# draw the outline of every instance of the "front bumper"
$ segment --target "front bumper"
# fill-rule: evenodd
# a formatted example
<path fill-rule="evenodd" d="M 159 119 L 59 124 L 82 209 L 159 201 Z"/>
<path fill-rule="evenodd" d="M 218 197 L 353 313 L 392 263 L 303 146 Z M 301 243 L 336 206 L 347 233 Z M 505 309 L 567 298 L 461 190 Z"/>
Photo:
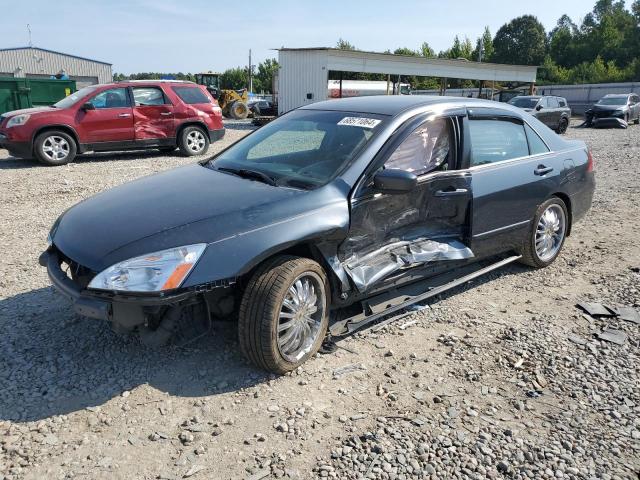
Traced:
<path fill-rule="evenodd" d="M 593 126 L 597 128 L 612 128 L 610 127 L 619 128 L 627 128 L 628 126 L 627 122 L 624 119 L 615 117 L 605 117 L 603 118 L 594 118 L 592 121 Z"/>
<path fill-rule="evenodd" d="M 145 323 L 149 310 L 155 311 L 160 307 L 176 304 L 197 294 L 193 291 L 185 291 L 161 295 L 155 294 L 130 294 L 92 291 L 82 288 L 68 276 L 61 266 L 64 260 L 56 249 L 49 249 L 40 255 L 39 260 L 40 265 L 46 267 L 48 275 L 54 287 L 63 295 L 73 302 L 74 311 L 82 316 L 115 323 L 128 329 Z"/>
<path fill-rule="evenodd" d="M 11 156 L 22 158 L 30 158 L 32 155 L 31 145 L 30 142 L 19 142 L 10 140 L 4 133 L 0 133 L 0 148 L 4 148 L 8 150 Z"/>

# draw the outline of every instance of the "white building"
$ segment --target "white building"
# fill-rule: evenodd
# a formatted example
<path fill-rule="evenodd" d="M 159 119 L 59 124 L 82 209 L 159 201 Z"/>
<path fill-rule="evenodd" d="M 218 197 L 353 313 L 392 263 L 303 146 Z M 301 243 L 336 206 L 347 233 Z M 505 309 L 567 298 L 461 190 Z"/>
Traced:
<path fill-rule="evenodd" d="M 112 65 L 108 63 L 35 47 L 21 47 L 17 48 L 8 48 L 0 49 L 0 77 L 47 78 L 64 70 L 71 80 L 75 80 L 78 89 L 88 85 L 99 83 L 108 83 L 112 81 Z"/>
<path fill-rule="evenodd" d="M 301 106 L 327 99 L 329 72 L 351 72 L 374 73 L 392 75 L 413 75 L 417 76 L 479 80 L 487 82 L 514 82 L 534 84 L 536 80 L 537 66 L 532 66 L 483 63 L 464 60 L 454 60 L 335 49 L 336 48 L 279 48 L 279 62 L 278 109 L 280 114 Z"/>

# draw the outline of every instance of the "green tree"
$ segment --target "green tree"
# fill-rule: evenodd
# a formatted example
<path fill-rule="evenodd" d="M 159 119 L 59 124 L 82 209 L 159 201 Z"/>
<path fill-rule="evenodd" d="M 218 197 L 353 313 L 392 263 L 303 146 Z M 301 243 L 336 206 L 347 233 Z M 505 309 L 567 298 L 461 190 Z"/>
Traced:
<path fill-rule="evenodd" d="M 354 51 L 358 49 L 354 46 L 354 45 L 347 41 L 341 38 L 340 37 L 335 47 L 341 50 L 347 50 Z"/>
<path fill-rule="evenodd" d="M 401 48 L 396 48 L 393 52 L 393 54 L 398 55 L 415 56 L 419 56 L 419 53 L 406 47 L 399 47 Z"/>
<path fill-rule="evenodd" d="M 266 60 L 258 64 L 257 71 L 254 78 L 254 91 L 261 92 L 272 93 L 272 86 L 274 73 L 279 69 L 279 65 L 276 59 L 266 59 Z"/>
<path fill-rule="evenodd" d="M 491 62 L 494 53 L 493 40 L 489 27 L 486 25 L 482 36 L 478 38 L 476 42 L 476 46 L 472 54 L 472 59 L 476 61 L 480 60 L 480 50 L 482 47 L 482 58 L 481 56 L 483 62 Z"/>
<path fill-rule="evenodd" d="M 543 26 L 533 15 L 526 15 L 516 18 L 501 27 L 498 31 L 493 41 L 494 51 L 494 61 L 500 63 L 513 64 L 540 65 L 544 60 L 546 52 L 546 34 Z"/>
<path fill-rule="evenodd" d="M 248 76 L 247 68 L 238 67 L 234 68 L 228 69 L 221 74 L 220 79 L 220 84 L 221 88 L 226 89 L 233 89 L 238 90 L 247 87 Z"/>
<path fill-rule="evenodd" d="M 420 55 L 426 58 L 432 58 L 436 57 L 436 55 L 434 51 L 427 42 L 423 42 L 420 47 L 419 51 Z"/>

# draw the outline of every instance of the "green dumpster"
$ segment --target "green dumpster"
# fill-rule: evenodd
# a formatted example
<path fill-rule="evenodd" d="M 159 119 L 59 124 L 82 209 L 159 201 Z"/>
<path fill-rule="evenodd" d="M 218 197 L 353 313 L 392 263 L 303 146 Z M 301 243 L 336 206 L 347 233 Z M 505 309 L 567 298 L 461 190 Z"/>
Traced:
<path fill-rule="evenodd" d="M 47 106 L 55 103 L 65 97 L 76 91 L 76 82 L 72 80 L 65 80 L 34 78 L 0 77 L 0 114 L 9 111 L 37 106 Z"/>

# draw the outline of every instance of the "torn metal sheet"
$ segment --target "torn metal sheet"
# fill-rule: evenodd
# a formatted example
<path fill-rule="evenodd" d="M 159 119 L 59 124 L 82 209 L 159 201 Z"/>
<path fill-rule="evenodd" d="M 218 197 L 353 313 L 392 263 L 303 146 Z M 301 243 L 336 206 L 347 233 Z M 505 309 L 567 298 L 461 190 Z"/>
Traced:
<path fill-rule="evenodd" d="M 602 316 L 611 317 L 616 315 L 613 311 L 602 304 L 598 303 L 581 302 L 577 304 L 577 307 L 583 310 L 590 315 L 595 317 Z"/>
<path fill-rule="evenodd" d="M 568 340 L 576 344 L 581 345 L 586 345 L 588 344 L 588 340 L 576 334 L 570 333 L 568 336 Z"/>
<path fill-rule="evenodd" d="M 628 337 L 626 333 L 620 330 L 609 328 L 607 328 L 597 335 L 600 340 L 608 341 L 614 343 L 618 345 L 624 345 L 626 342 Z"/>
<path fill-rule="evenodd" d="M 344 263 L 345 269 L 357 288 L 361 292 L 368 290 L 371 286 L 398 271 L 402 269 L 415 266 L 429 262 L 447 260 L 461 260 L 471 258 L 475 255 L 468 247 L 458 240 L 451 240 L 444 242 L 420 238 L 413 241 L 403 241 L 391 243 L 382 248 L 369 253 L 359 258 L 353 257 Z"/>
<path fill-rule="evenodd" d="M 632 307 L 615 307 L 615 311 L 621 320 L 628 321 L 636 324 L 640 324 L 640 312 L 636 309 Z"/>

